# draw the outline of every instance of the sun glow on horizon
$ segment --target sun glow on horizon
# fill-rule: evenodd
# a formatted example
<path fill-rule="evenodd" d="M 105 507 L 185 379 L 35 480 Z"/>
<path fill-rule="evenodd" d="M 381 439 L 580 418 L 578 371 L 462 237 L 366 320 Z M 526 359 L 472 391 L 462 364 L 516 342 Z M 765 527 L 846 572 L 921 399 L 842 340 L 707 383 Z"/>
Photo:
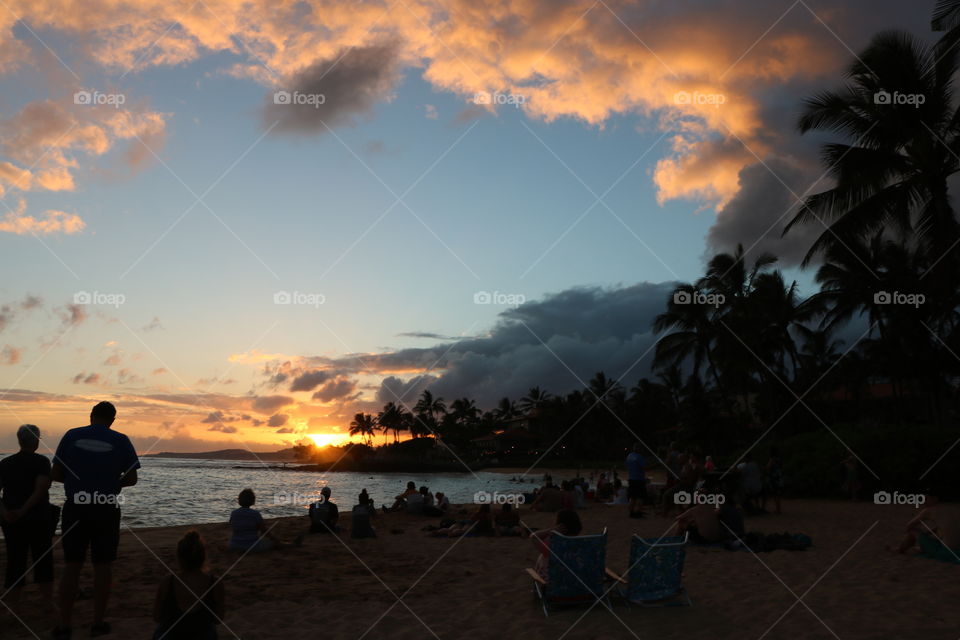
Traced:
<path fill-rule="evenodd" d="M 350 441 L 350 437 L 339 434 L 334 434 L 321 433 L 317 434 L 306 434 L 314 443 L 317 447 L 334 446 L 345 444 Z"/>

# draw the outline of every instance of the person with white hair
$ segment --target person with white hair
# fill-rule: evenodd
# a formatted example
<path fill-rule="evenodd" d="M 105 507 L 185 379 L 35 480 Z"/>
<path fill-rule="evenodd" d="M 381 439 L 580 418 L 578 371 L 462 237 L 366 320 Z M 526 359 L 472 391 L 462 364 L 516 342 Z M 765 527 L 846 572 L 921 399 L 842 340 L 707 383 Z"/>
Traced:
<path fill-rule="evenodd" d="M 37 426 L 27 424 L 19 427 L 16 433 L 20 451 L 0 460 L 0 489 L 2 493 L 2 516 L 0 520 L 6 544 L 6 562 L 5 587 L 9 594 L 3 600 L 15 604 L 19 601 L 29 569 L 28 556 L 32 557 L 34 582 L 38 585 L 46 602 L 52 602 L 53 568 L 53 557 L 50 553 L 53 533 L 56 524 L 53 520 L 53 509 L 49 502 L 49 489 L 51 485 L 51 462 L 44 456 L 36 453 L 40 440 L 40 431 Z"/>

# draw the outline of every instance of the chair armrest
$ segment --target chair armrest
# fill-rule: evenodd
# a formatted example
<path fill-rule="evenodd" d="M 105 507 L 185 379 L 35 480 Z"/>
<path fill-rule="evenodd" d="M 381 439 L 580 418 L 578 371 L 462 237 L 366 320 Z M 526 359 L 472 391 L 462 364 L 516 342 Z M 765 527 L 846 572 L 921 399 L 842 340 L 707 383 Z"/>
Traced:
<path fill-rule="evenodd" d="M 628 584 L 627 580 L 622 577 L 613 571 L 609 568 L 605 568 L 605 572 L 607 576 L 614 580 L 623 584 Z"/>
<path fill-rule="evenodd" d="M 546 585 L 547 581 L 541 577 L 539 573 L 535 570 L 531 568 L 524 569 L 528 575 L 535 581 L 542 585 Z"/>

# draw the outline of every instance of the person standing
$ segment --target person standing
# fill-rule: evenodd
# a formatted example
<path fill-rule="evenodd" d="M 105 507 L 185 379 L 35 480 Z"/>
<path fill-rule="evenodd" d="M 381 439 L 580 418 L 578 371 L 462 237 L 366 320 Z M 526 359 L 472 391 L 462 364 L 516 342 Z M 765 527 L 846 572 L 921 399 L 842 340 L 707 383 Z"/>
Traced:
<path fill-rule="evenodd" d="M 3 516 L 0 520 L 7 548 L 5 588 L 9 595 L 4 599 L 15 606 L 19 602 L 28 570 L 28 556 L 32 556 L 33 564 L 34 582 L 39 585 L 45 602 L 52 602 L 53 558 L 51 551 L 52 537 L 56 523 L 52 521 L 52 508 L 49 502 L 49 489 L 51 485 L 51 464 L 45 456 L 36 453 L 41 438 L 38 426 L 26 424 L 19 427 L 17 434 L 19 452 L 0 460 L 0 489 L 2 493 Z"/>
<path fill-rule="evenodd" d="M 94 570 L 94 621 L 89 634 L 94 637 L 109 634 L 111 629 L 105 618 L 112 577 L 111 563 L 116 560 L 119 541 L 121 489 L 138 483 L 137 470 L 141 465 L 132 444 L 126 435 L 111 429 L 116 417 L 116 408 L 110 402 L 100 402 L 92 408 L 89 426 L 70 429 L 62 438 L 56 451 L 52 468 L 52 480 L 63 483 L 66 497 L 62 514 L 62 545 L 64 549 L 65 566 L 59 589 L 60 624 L 54 631 L 54 639 L 67 639 L 71 637 L 72 612 L 78 589 L 79 575 L 89 547 Z"/>
<path fill-rule="evenodd" d="M 641 444 L 638 442 L 633 445 L 633 451 L 626 457 L 626 463 L 628 474 L 629 517 L 634 518 L 642 518 L 643 514 L 642 510 L 646 495 L 645 460 L 641 453 Z"/>

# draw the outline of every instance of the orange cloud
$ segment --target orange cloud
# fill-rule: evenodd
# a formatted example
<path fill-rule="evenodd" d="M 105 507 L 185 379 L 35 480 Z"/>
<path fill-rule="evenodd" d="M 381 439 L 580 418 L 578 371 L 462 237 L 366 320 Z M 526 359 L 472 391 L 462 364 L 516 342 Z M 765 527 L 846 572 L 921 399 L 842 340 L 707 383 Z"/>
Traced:
<path fill-rule="evenodd" d="M 0 29 L 13 30 L 15 14 L 33 26 L 64 31 L 82 40 L 91 59 L 111 71 L 136 72 L 150 67 L 180 65 L 210 54 L 230 54 L 235 58 L 222 72 L 255 80 L 273 88 L 282 87 L 314 65 L 389 42 L 397 45 L 387 64 L 421 69 L 425 79 L 436 87 L 457 94 L 470 104 L 480 95 L 504 96 L 505 103 L 489 102 L 485 107 L 494 112 L 504 104 L 522 109 L 531 117 L 548 121 L 568 117 L 601 127 L 613 114 L 634 113 L 653 116 L 662 128 L 674 126 L 678 115 L 703 123 L 700 130 L 685 129 L 688 144 L 676 146 L 653 176 L 661 201 L 687 196 L 722 205 L 735 193 L 737 171 L 755 160 L 741 151 L 720 155 L 730 144 L 713 149 L 720 166 L 709 168 L 695 158 L 708 133 L 747 144 L 762 156 L 763 103 L 758 93 L 794 80 L 818 77 L 842 65 L 841 44 L 800 5 L 781 15 L 784 8 L 767 3 L 719 1 L 695 10 L 614 0 L 590 7 L 573 0 L 427 0 L 351 2 L 324 0 L 279 5 L 269 0 L 216 0 L 190 5 L 162 0 L 90 1 L 16 0 L 0 19 Z M 0 50 L 0 71 L 29 63 L 27 47 L 10 45 Z M 840 5 L 818 7 L 822 18 L 838 29 L 857 8 Z M 163 117 L 153 114 L 119 128 L 144 127 L 158 132 Z M 93 148 L 109 146 L 94 130 L 72 133 L 71 137 L 87 136 Z M 124 137 L 124 133 L 106 122 L 100 133 Z M 47 185 L 64 186 L 68 183 L 47 178 Z"/>
<path fill-rule="evenodd" d="M 8 212 L 0 220 L 0 231 L 20 235 L 30 234 L 47 235 L 54 233 L 76 234 L 84 229 L 85 223 L 79 216 L 61 211 L 48 210 L 39 218 L 24 214 L 26 204 L 21 198 L 17 210 Z"/>

